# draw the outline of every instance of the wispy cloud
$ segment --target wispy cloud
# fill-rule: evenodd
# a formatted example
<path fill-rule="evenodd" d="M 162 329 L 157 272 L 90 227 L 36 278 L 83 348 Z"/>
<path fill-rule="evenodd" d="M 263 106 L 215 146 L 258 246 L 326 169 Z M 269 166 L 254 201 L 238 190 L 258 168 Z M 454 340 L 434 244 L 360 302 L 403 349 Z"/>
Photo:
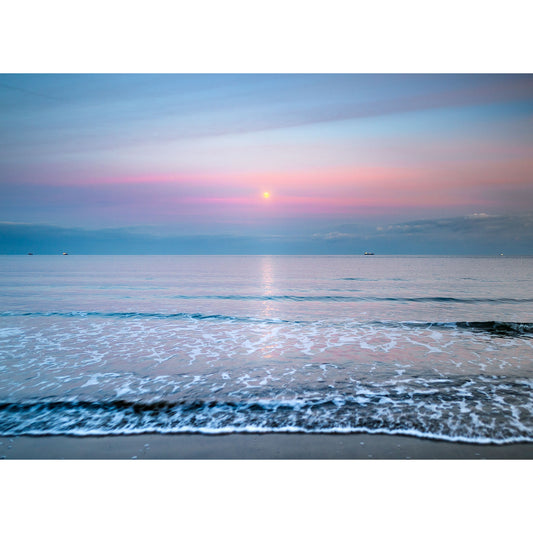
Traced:
<path fill-rule="evenodd" d="M 326 233 L 316 233 L 312 235 L 312 238 L 318 240 L 336 240 L 351 239 L 356 238 L 361 236 L 353 233 L 331 232 Z"/>
<path fill-rule="evenodd" d="M 454 238 L 465 235 L 488 239 L 499 237 L 505 237 L 512 240 L 528 240 L 533 238 L 533 214 L 509 215 L 490 215 L 486 213 L 473 213 L 466 216 L 431 220 L 423 220 L 389 225 L 379 228 L 375 236 L 388 237 L 393 235 L 412 236 L 418 236 L 423 235 L 431 238 L 440 237 Z"/>
<path fill-rule="evenodd" d="M 491 215 L 484 213 L 474 213 L 461 217 L 415 221 L 371 227 L 355 224 L 349 224 L 319 232 L 302 232 L 297 235 L 264 232 L 258 235 L 239 233 L 173 233 L 171 228 L 148 227 L 106 228 L 94 230 L 38 224 L 0 222 L 0 253 L 59 253 L 64 250 L 74 253 L 154 254 L 287 254 L 358 254 L 369 249 L 379 254 L 496 254 L 502 252 L 510 254 L 533 254 L 533 213 L 520 215 Z"/>
<path fill-rule="evenodd" d="M 0 211 L 4 219 L 91 227 L 154 224 L 193 227 L 210 235 L 238 224 L 244 231 L 294 233 L 293 227 L 313 226 L 309 232 L 328 236 L 313 239 L 314 247 L 323 241 L 334 247 L 347 246 L 349 238 L 366 238 L 370 234 L 320 228 L 345 221 L 382 224 L 381 237 L 435 231 L 425 225 L 388 228 L 387 222 L 454 216 L 464 213 L 529 212 L 533 205 L 531 113 L 532 109 L 533 75 L 304 75 L 138 76 L 0 75 Z M 270 191 L 270 201 L 263 202 L 263 191 Z"/>
<path fill-rule="evenodd" d="M 36 146 L 46 150 L 61 143 L 62 151 L 73 153 L 98 150 L 113 151 L 120 147 L 141 145 L 146 148 L 164 143 L 209 137 L 236 135 L 342 121 L 437 109 L 518 101 L 531 98 L 533 91 L 533 78 L 528 76 L 511 76 L 483 75 L 457 77 L 441 76 L 441 86 L 435 85 L 430 76 L 392 76 L 387 77 L 298 75 L 290 77 L 242 76 L 237 83 L 227 83 L 218 91 L 212 89 L 207 78 L 180 76 L 158 78 L 161 88 L 150 91 L 140 77 L 137 83 L 134 76 L 129 86 L 122 77 L 109 77 L 107 87 L 104 79 L 93 85 L 93 94 L 86 94 L 77 86 L 86 83 L 84 76 L 74 76 L 68 99 L 54 96 L 53 76 L 49 81 L 46 92 L 23 86 L 24 80 L 12 81 L 9 75 L 2 75 L 0 81 L 7 91 L 15 88 L 20 92 L 65 102 L 63 108 L 55 106 L 53 116 L 45 107 L 41 119 L 55 125 L 53 130 L 28 117 L 25 130 L 13 129 L 2 145 L 11 150 L 16 149 L 28 133 Z M 58 78 L 57 84 L 62 92 L 63 78 Z M 324 99 L 326 85 L 332 97 Z M 65 115 L 60 122 L 55 119 L 54 115 Z M 398 92 L 391 91 L 390 86 L 398 86 Z M 8 113 L 6 127 L 12 124 Z"/>

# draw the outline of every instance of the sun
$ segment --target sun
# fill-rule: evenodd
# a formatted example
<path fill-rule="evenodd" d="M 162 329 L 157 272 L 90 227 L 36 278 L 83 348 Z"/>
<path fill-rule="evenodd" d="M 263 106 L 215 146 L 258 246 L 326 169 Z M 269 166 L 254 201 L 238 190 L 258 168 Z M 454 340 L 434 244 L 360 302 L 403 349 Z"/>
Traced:
<path fill-rule="evenodd" d="M 264 191 L 263 196 L 265 199 L 269 199 L 270 195 L 270 193 L 269 192 L 265 192 Z"/>

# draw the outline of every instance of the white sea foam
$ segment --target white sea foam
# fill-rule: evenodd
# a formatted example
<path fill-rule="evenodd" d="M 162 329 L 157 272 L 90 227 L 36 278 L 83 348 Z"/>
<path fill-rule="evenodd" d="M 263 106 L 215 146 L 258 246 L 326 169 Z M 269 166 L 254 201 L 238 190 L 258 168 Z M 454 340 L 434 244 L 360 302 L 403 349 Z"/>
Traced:
<path fill-rule="evenodd" d="M 24 333 L 24 330 L 20 328 L 0 328 L 0 338 L 4 338 L 9 337 L 16 336 L 20 335 Z"/>
<path fill-rule="evenodd" d="M 41 431 L 49 419 L 55 421 L 46 431 L 85 432 L 201 431 L 206 432 L 253 431 L 392 432 L 461 440 L 498 442 L 532 436 L 533 307 L 520 291 L 499 282 L 507 274 L 495 263 L 479 279 L 493 279 L 484 294 L 456 290 L 457 279 L 473 280 L 476 276 L 448 277 L 438 262 L 431 264 L 449 284 L 446 294 L 435 294 L 434 279 L 428 281 L 426 267 L 414 276 L 411 268 L 374 261 L 372 270 L 387 264 L 388 271 L 366 272 L 368 261 L 353 268 L 352 260 L 340 261 L 347 272 L 333 272 L 337 263 L 324 259 L 328 267 L 313 279 L 314 265 L 292 271 L 292 276 L 281 279 L 269 299 L 262 294 L 263 278 L 253 284 L 241 263 L 227 259 L 234 270 L 222 270 L 220 276 L 198 259 L 203 278 L 194 270 L 173 269 L 140 282 L 138 276 L 148 265 L 129 273 L 130 281 L 99 279 L 88 288 L 76 288 L 85 278 L 66 279 L 64 273 L 58 276 L 57 289 L 46 290 L 46 299 L 25 300 L 24 289 L 6 289 L 0 321 L 0 401 L 17 407 L 31 401 L 54 402 L 69 413 L 55 416 L 55 411 L 21 410 L 18 431 Z M 67 299 L 61 287 L 70 282 L 71 296 Z M 295 260 L 282 259 L 270 259 L 272 266 Z M 99 408 L 114 399 L 122 403 Z M 155 402 L 164 402 L 163 408 L 149 407 Z M 381 279 L 368 285 L 364 279 Z M 241 258 L 243 266 L 253 260 Z M 80 309 L 70 309 L 73 300 Z M 519 279 L 529 279 L 524 271 Z M 472 280 L 462 284 L 472 288 Z"/>

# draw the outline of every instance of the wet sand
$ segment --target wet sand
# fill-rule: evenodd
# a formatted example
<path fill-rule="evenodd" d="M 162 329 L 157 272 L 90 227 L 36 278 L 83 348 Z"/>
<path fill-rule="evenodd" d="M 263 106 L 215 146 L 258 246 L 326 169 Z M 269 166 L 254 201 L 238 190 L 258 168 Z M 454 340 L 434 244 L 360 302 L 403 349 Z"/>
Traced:
<path fill-rule="evenodd" d="M 403 436 L 356 434 L 342 435 L 280 434 L 238 434 L 216 435 L 180 434 L 171 435 L 145 434 L 128 436 L 84 437 L 51 436 L 27 437 L 0 437 L 0 457 L 6 459 L 292 459 L 490 459 L 533 459 L 533 443 L 486 445 L 456 443 Z"/>

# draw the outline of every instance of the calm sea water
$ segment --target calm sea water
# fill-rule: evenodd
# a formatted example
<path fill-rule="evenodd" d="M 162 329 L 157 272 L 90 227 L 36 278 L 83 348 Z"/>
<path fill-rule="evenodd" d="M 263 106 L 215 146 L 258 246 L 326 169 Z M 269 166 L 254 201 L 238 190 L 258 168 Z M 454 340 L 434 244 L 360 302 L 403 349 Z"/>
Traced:
<path fill-rule="evenodd" d="M 0 256 L 0 435 L 68 434 L 73 435 L 132 434 L 146 432 L 348 432 L 391 433 L 478 443 L 533 442 L 533 258 L 486 257 L 335 256 Z"/>

